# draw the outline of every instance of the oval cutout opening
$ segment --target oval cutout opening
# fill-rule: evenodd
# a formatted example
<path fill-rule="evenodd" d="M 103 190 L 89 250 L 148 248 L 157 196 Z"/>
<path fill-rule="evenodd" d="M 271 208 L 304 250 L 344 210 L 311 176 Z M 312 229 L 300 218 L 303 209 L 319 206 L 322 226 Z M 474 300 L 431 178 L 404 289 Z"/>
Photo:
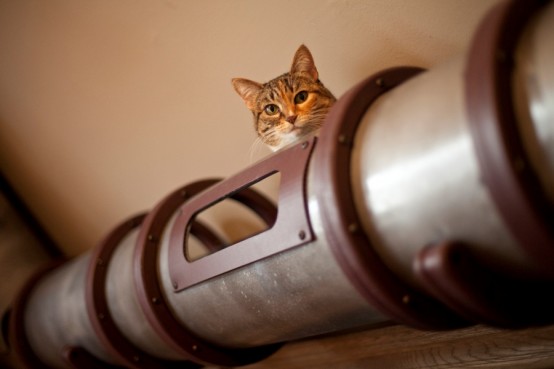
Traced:
<path fill-rule="evenodd" d="M 234 199 L 233 197 L 241 198 L 246 192 L 254 190 L 277 203 L 281 176 L 280 172 L 274 172 L 249 186 L 243 188 L 236 192 L 213 203 L 201 210 L 192 218 L 184 240 L 184 254 L 187 261 L 193 262 L 232 246 L 244 240 L 271 229 L 276 219 L 276 213 L 270 220 L 264 219 L 249 207 Z M 208 244 L 195 235 L 194 226 L 198 223 L 202 224 L 212 235 L 211 239 L 219 241 Z"/>

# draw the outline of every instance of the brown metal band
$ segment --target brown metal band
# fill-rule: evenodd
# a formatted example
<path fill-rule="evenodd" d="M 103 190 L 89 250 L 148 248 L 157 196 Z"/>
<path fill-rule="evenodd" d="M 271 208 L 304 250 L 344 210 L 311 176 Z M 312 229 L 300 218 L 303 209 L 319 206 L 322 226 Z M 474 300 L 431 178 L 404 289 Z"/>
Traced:
<path fill-rule="evenodd" d="M 361 225 L 354 203 L 351 186 L 350 160 L 354 138 L 358 125 L 369 106 L 381 95 L 422 71 L 418 68 L 408 67 L 400 67 L 386 70 L 371 76 L 350 90 L 335 104 L 324 124 L 314 156 L 314 191 L 320 207 L 325 232 L 336 260 L 352 283 L 371 305 L 387 316 L 401 323 L 424 329 L 447 329 L 461 326 L 467 324 L 439 302 L 411 288 L 397 277 L 384 263 L 372 246 Z"/>
<path fill-rule="evenodd" d="M 216 233 L 207 226 L 197 220 L 191 226 L 191 232 L 206 248 L 210 252 L 215 252 L 220 250 L 224 247 L 225 243 Z"/>
<path fill-rule="evenodd" d="M 554 300 L 547 291 L 551 291 L 554 286 L 553 281 L 529 281 L 519 280 L 517 276 L 504 276 L 483 265 L 476 257 L 472 255 L 471 248 L 459 242 L 446 242 L 441 244 L 426 247 L 416 257 L 414 268 L 426 289 L 462 316 L 475 323 L 486 324 L 506 328 L 519 328 L 531 326 L 552 324 L 554 320 Z"/>
<path fill-rule="evenodd" d="M 139 234 L 134 256 L 135 287 L 141 307 L 149 323 L 164 342 L 187 360 L 202 364 L 229 366 L 236 366 L 249 364 L 263 359 L 278 349 L 280 345 L 265 346 L 256 348 L 234 349 L 218 347 L 198 337 L 181 324 L 174 316 L 164 297 L 160 286 L 157 268 L 158 262 L 159 243 L 171 218 L 176 212 L 187 200 L 219 182 L 219 180 L 211 179 L 192 183 L 170 194 L 164 199 L 152 210 L 144 221 Z M 206 226 L 192 224 L 191 231 L 200 241 L 208 243 L 212 249 L 219 249 L 218 239 Z"/>
<path fill-rule="evenodd" d="M 190 363 L 168 361 L 149 355 L 130 342 L 118 328 L 109 310 L 106 291 L 108 267 L 113 254 L 123 239 L 134 229 L 140 226 L 147 214 L 140 214 L 124 222 L 112 230 L 105 238 L 92 252 L 87 272 L 85 296 L 88 314 L 92 326 L 98 338 L 108 353 L 120 364 L 126 367 L 138 369 L 143 368 L 153 369 L 172 368 L 194 368 L 198 366 Z M 87 367 L 98 367 L 97 360 L 81 348 L 68 348 L 67 358 L 76 368 Z M 104 367 L 108 366 L 103 362 Z"/>
<path fill-rule="evenodd" d="M 49 369 L 50 367 L 42 362 L 36 355 L 29 343 L 25 329 L 25 309 L 32 290 L 39 281 L 52 270 L 60 266 L 63 263 L 60 261 L 49 263 L 38 270 L 30 277 L 19 292 L 11 308 L 11 312 L 9 318 L 8 339 L 10 350 L 10 355 L 13 353 L 14 360 L 23 367 L 37 369 Z"/>
<path fill-rule="evenodd" d="M 478 157 L 482 180 L 488 189 L 489 193 L 506 224 L 521 246 L 535 259 L 536 263 L 546 275 L 554 276 L 554 208 L 543 191 L 529 161 L 518 130 L 517 120 L 514 108 L 512 75 L 514 71 L 514 63 L 513 56 L 520 36 L 531 17 L 539 11 L 548 1 L 532 0 L 502 2 L 483 20 L 473 39 L 465 72 L 466 84 L 465 95 L 473 143 Z"/>

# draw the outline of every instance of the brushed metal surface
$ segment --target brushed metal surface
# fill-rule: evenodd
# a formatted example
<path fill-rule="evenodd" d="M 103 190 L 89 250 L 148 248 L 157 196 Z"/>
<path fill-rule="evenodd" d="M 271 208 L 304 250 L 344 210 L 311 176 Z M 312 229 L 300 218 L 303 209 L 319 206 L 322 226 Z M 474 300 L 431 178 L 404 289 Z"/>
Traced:
<path fill-rule="evenodd" d="M 498 269 L 518 270 L 518 272 L 532 274 L 532 264 L 510 235 L 480 179 L 479 169 L 469 131 L 464 102 L 464 58 L 460 57 L 442 66 L 417 76 L 383 96 L 368 110 L 361 123 L 355 139 L 351 166 L 353 187 L 358 208 L 366 232 L 371 236 L 374 246 L 391 269 L 414 286 L 419 286 L 419 282 L 412 269 L 414 257 L 425 246 L 447 240 L 465 241 L 485 262 Z"/>
<path fill-rule="evenodd" d="M 75 346 L 82 347 L 98 358 L 109 363 L 113 363 L 113 359 L 105 351 L 98 340 L 90 323 L 85 302 L 85 278 L 91 252 L 88 252 L 66 263 L 49 274 L 36 285 L 31 293 L 25 312 L 25 330 L 30 344 L 37 356 L 47 364 L 57 368 L 70 368 L 68 364 L 63 358 L 62 353 L 67 346 Z"/>
<path fill-rule="evenodd" d="M 161 340 L 149 323 L 139 304 L 134 284 L 133 267 L 133 254 L 139 230 L 139 228 L 131 232 L 118 246 L 113 255 L 108 268 L 106 292 L 108 304 L 111 313 L 117 326 L 126 337 L 130 341 L 145 352 L 153 356 L 165 359 L 173 359 L 177 360 L 181 357 Z"/>

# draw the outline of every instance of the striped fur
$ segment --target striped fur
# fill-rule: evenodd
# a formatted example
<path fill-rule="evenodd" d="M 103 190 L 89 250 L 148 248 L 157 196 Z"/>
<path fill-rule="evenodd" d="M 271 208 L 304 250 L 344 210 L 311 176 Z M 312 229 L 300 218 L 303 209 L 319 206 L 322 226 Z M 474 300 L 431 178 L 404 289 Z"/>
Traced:
<path fill-rule="evenodd" d="M 336 100 L 332 94 L 319 80 L 318 73 L 311 54 L 306 46 L 301 45 L 295 54 L 290 71 L 266 83 L 262 84 L 242 78 L 236 78 L 232 80 L 233 85 L 238 94 L 242 97 L 247 107 L 253 113 L 255 129 L 260 139 L 274 151 L 293 143 L 307 136 L 317 133 L 323 122 L 329 110 Z"/>

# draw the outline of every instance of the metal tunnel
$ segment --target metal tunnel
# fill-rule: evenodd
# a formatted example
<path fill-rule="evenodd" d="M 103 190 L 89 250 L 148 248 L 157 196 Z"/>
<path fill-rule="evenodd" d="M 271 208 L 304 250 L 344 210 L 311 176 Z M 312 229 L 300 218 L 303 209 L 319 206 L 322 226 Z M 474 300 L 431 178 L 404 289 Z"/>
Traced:
<path fill-rule="evenodd" d="M 504 1 L 487 15 L 476 32 L 467 53 L 429 72 L 416 67 L 395 67 L 372 75 L 345 93 L 332 109 L 319 136 L 284 149 L 225 180 L 206 179 L 182 186 L 162 199 L 149 211 L 119 223 L 94 249 L 74 259 L 45 268 L 30 279 L 11 309 L 8 329 L 10 348 L 23 368 L 108 368 L 112 366 L 136 368 L 194 368 L 206 365 L 239 366 L 262 360 L 288 341 L 351 328 L 368 327 L 390 321 L 422 329 L 445 330 L 479 323 L 512 328 L 553 323 L 553 303 L 546 289 L 554 287 L 554 33 L 554 4 L 548 0 Z M 228 246 L 198 214 L 225 199 L 231 199 L 266 225 L 264 230 Z M 252 188 L 254 184 L 277 173 L 280 177 L 278 201 L 276 205 Z M 201 257 L 191 257 L 191 243 L 199 243 L 207 250 Z"/>

